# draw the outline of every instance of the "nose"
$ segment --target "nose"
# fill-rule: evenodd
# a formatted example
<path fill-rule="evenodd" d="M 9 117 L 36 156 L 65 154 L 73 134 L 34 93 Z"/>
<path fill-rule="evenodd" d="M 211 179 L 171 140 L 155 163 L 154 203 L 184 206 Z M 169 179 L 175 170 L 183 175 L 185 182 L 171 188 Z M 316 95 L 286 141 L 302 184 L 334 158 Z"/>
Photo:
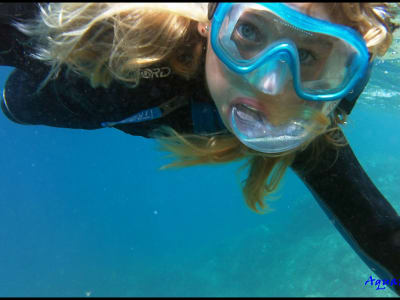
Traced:
<path fill-rule="evenodd" d="M 274 57 L 269 59 L 266 63 L 261 66 L 253 71 L 248 75 L 248 80 L 250 84 L 254 86 L 259 90 L 264 93 L 270 95 L 276 95 L 282 92 L 291 74 L 288 65 L 286 55 L 282 54 L 279 54 Z"/>

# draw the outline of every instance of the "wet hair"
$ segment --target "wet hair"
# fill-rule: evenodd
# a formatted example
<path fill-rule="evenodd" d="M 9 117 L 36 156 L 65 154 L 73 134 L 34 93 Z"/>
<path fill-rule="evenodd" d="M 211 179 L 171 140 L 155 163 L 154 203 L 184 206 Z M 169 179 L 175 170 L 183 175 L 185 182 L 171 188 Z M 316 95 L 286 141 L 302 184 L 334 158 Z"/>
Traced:
<path fill-rule="evenodd" d="M 38 47 L 36 57 L 53 66 L 48 79 L 54 78 L 63 64 L 89 78 L 93 87 L 100 86 L 107 87 L 113 78 L 136 86 L 139 82 L 139 70 L 150 65 L 162 62 L 170 64 L 174 72 L 186 78 L 193 78 L 200 67 L 205 39 L 197 33 L 197 22 L 208 23 L 207 5 L 202 3 L 186 3 L 182 4 L 162 3 L 52 3 L 41 6 L 41 15 L 36 21 L 29 24 L 19 24 L 18 28 L 36 40 Z M 324 147 L 338 147 L 345 142 L 336 136 L 338 125 L 346 120 L 346 114 L 337 110 L 327 117 L 322 114 L 316 117 L 323 126 L 308 142 L 291 151 L 277 154 L 268 154 L 257 152 L 245 146 L 233 134 L 207 135 L 182 135 L 170 128 L 161 128 L 153 133 L 160 143 L 161 149 L 171 152 L 178 160 L 165 167 L 180 167 L 207 164 L 225 163 L 238 160 L 248 160 L 245 165 L 249 170 L 247 179 L 243 183 L 243 193 L 247 205 L 256 212 L 263 212 L 267 207 L 265 197 L 275 191 L 287 169 L 295 158 L 297 153 L 309 146 L 314 148 L 311 161 L 317 159 Z M 324 3 L 334 22 L 349 26 L 360 32 L 366 41 L 369 51 L 374 55 L 384 55 L 392 41 L 392 33 L 399 26 L 392 21 L 396 14 L 395 7 L 386 3 Z"/>
<path fill-rule="evenodd" d="M 78 72 L 89 78 L 93 87 L 101 86 L 107 87 L 114 78 L 134 86 L 139 84 L 140 68 L 144 68 L 156 63 L 167 61 L 175 73 L 188 78 L 198 70 L 202 49 L 198 44 L 201 37 L 197 32 L 197 23 L 207 21 L 206 15 L 207 7 L 206 3 L 187 3 L 183 5 L 179 3 L 51 3 L 39 5 L 41 12 L 39 18 L 29 23 L 23 24 L 17 24 L 18 29 L 34 39 L 37 50 L 34 56 L 50 65 L 52 70 L 48 79 L 55 78 L 62 65 Z"/>
<path fill-rule="evenodd" d="M 365 41 L 370 52 L 382 57 L 385 54 L 392 42 L 393 36 L 393 32 L 400 26 L 393 21 L 397 13 L 398 7 L 398 3 L 358 3 L 354 2 L 352 3 L 322 3 L 328 6 L 327 11 L 329 11 L 332 19 L 335 23 L 342 24 L 350 27 L 361 33 Z"/>

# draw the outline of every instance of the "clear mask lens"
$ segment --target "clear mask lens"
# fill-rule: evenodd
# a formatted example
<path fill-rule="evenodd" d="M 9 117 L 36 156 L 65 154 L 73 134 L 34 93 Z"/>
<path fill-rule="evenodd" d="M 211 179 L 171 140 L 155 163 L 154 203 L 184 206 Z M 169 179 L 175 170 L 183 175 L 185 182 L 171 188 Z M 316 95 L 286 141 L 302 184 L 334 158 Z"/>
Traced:
<path fill-rule="evenodd" d="M 360 69 L 358 63 L 359 53 L 357 49 L 340 37 L 318 32 L 312 32 L 288 22 L 267 8 L 259 4 L 234 4 L 227 13 L 218 32 L 218 45 L 232 63 L 243 68 L 253 68 L 261 67 L 276 56 L 291 55 L 291 70 L 301 89 L 308 94 L 317 95 L 323 93 L 335 93 L 343 89 L 354 75 Z M 295 49 L 291 52 L 284 48 L 277 52 L 276 47 L 288 40 Z M 256 86 L 262 86 L 264 83 L 256 83 L 253 76 L 248 80 Z M 249 75 L 243 73 L 245 77 Z M 262 82 L 262 76 L 259 77 Z"/>

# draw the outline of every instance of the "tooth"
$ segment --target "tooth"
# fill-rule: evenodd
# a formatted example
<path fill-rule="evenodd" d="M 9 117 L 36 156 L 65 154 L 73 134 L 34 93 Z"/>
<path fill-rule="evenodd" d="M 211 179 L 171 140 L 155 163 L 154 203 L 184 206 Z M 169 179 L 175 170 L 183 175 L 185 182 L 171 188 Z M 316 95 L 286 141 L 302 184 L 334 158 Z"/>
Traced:
<path fill-rule="evenodd" d="M 255 121 L 254 115 L 253 117 L 252 115 L 242 111 L 238 110 L 238 112 L 237 112 L 240 118 L 246 120 L 251 121 Z"/>

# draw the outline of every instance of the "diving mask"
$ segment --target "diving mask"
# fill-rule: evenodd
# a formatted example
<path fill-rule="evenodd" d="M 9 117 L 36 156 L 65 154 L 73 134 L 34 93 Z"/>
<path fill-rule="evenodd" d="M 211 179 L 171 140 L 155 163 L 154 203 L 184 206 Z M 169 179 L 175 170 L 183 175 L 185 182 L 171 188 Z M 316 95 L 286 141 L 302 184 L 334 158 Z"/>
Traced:
<path fill-rule="evenodd" d="M 211 36 L 211 45 L 217 56 L 231 72 L 237 74 L 251 86 L 266 95 L 279 95 L 286 91 L 289 84 L 300 99 L 308 100 L 302 106 L 303 112 L 299 112 L 295 117 L 284 124 L 274 125 L 266 115 L 247 104 L 235 103 L 231 106 L 231 126 L 236 136 L 249 147 L 258 151 L 269 153 L 283 152 L 297 147 L 310 138 L 316 125 L 309 111 L 318 111 L 326 115 L 332 112 L 341 99 L 353 91 L 366 74 L 369 66 L 369 54 L 364 40 L 356 31 L 348 27 L 312 17 L 298 11 L 283 3 L 219 3 L 212 19 Z"/>

